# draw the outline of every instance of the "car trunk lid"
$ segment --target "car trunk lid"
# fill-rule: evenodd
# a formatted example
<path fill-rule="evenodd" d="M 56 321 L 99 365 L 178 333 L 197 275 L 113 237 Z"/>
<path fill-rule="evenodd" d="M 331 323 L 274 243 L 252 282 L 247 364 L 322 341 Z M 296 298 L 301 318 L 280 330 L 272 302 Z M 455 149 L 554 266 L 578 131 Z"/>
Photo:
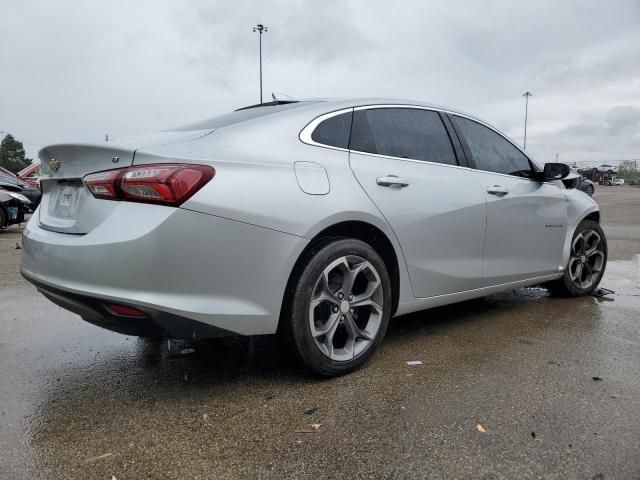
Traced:
<path fill-rule="evenodd" d="M 41 165 L 41 188 L 43 193 L 39 213 L 39 225 L 45 229 L 62 233 L 75 234 L 86 234 L 95 228 L 118 207 L 119 202 L 95 199 L 84 185 L 82 179 L 88 174 L 102 171 L 128 167 L 132 165 L 137 148 L 146 148 L 173 143 L 180 143 L 192 140 L 210 132 L 208 131 L 174 132 L 163 132 L 124 139 L 120 141 L 97 144 L 61 144 L 44 147 L 39 154 Z"/>

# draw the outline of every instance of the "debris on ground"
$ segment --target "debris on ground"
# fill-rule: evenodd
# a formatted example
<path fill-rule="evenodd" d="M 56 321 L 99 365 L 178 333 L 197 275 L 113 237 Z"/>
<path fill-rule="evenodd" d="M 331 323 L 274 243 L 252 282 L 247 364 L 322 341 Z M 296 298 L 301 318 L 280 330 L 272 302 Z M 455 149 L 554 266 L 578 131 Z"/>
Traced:
<path fill-rule="evenodd" d="M 597 376 L 594 376 L 592 377 L 593 381 L 600 381 L 604 380 L 602 378 Z"/>
<path fill-rule="evenodd" d="M 480 424 L 477 424 L 476 428 L 478 432 L 482 433 L 486 433 L 486 431 L 484 427 Z"/>
<path fill-rule="evenodd" d="M 606 295 L 611 295 L 615 294 L 615 291 L 601 287 L 594 290 L 590 295 L 600 300 L 611 301 L 615 301 L 613 300 L 615 299 L 606 297 Z"/>
<path fill-rule="evenodd" d="M 109 457 L 113 455 L 113 453 L 109 452 L 111 453 L 104 453 L 104 454 L 89 458 L 84 461 L 86 462 L 91 462 L 104 459 Z"/>
<path fill-rule="evenodd" d="M 535 439 L 536 437 L 536 435 L 534 431 L 531 431 L 531 437 Z"/>
<path fill-rule="evenodd" d="M 22 249 L 23 248 L 19 245 L 20 244 L 16 242 L 16 246 L 15 249 L 18 250 Z"/>
<path fill-rule="evenodd" d="M 310 423 L 310 424 L 304 427 L 296 429 L 294 433 L 316 433 L 319 429 L 321 425 L 320 423 Z"/>
<path fill-rule="evenodd" d="M 406 364 L 410 366 L 423 365 L 423 362 L 419 360 L 413 360 L 411 361 L 407 361 Z"/>
<path fill-rule="evenodd" d="M 308 417 L 306 421 L 310 422 L 303 427 L 296 429 L 294 433 L 316 433 L 319 429 L 321 425 L 317 420 L 318 407 L 311 407 L 303 413 Z"/>

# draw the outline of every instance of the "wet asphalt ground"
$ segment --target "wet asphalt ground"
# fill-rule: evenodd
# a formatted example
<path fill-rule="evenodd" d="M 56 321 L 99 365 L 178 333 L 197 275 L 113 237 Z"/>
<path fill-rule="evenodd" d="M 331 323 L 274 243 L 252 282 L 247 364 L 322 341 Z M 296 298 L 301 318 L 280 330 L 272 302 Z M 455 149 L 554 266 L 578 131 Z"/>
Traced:
<path fill-rule="evenodd" d="M 230 339 L 194 343 L 155 343 L 104 331 L 51 304 L 18 276 L 20 228 L 0 233 L 0 479 L 43 478 L 53 479 L 234 478 L 501 478 L 640 479 L 640 273 L 640 187 L 599 188 L 595 198 L 601 205 L 611 256 L 602 286 L 616 291 L 610 301 L 593 298 L 551 299 L 543 289 L 524 289 L 393 319 L 385 342 L 369 364 L 351 375 L 331 380 L 315 380 L 281 352 L 270 337 Z M 296 433 L 311 423 L 321 424 L 315 433 Z M 423 365 L 407 366 L 411 360 L 421 360 Z"/>

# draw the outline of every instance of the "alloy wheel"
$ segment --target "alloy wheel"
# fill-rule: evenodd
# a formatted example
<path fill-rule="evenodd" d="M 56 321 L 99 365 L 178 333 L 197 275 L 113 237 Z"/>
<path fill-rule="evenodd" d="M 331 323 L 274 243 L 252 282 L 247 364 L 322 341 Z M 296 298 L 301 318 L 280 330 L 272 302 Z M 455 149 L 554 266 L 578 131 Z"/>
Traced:
<path fill-rule="evenodd" d="M 319 350 L 326 356 L 335 361 L 348 361 L 358 356 L 372 345 L 380 328 L 383 314 L 383 290 L 380 277 L 374 266 L 364 258 L 354 255 L 348 255 L 335 260 L 322 271 L 314 286 L 309 308 L 309 323 L 312 337 Z"/>
<path fill-rule="evenodd" d="M 589 288 L 598 282 L 602 273 L 605 257 L 602 238 L 599 233 L 591 229 L 586 229 L 581 232 L 574 238 L 571 248 L 571 257 L 568 265 L 569 273 L 571 280 L 576 287 L 584 290 Z"/>

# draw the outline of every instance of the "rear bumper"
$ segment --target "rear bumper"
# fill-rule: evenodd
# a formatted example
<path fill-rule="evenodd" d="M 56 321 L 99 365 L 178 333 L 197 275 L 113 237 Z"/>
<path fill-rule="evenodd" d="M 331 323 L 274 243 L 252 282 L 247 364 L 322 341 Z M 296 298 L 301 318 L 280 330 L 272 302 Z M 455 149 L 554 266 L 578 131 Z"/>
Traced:
<path fill-rule="evenodd" d="M 145 313 L 146 317 L 140 318 L 114 314 L 106 307 L 101 299 L 70 293 L 45 285 L 23 273 L 23 276 L 37 287 L 40 292 L 48 299 L 57 305 L 80 316 L 83 320 L 111 331 L 127 335 L 150 337 L 164 337 L 182 339 L 211 338 L 236 335 L 235 333 L 187 318 L 143 306 L 135 306 L 140 310 Z"/>
<path fill-rule="evenodd" d="M 181 209 L 122 202 L 105 221 L 87 235 L 68 235 L 44 230 L 38 226 L 38 214 L 34 214 L 24 230 L 21 273 L 49 299 L 93 323 L 115 322 L 125 329 L 143 323 L 137 319 L 112 317 L 101 305 L 105 301 L 132 305 L 146 312 L 149 317 L 146 327 L 158 328 L 166 335 L 178 338 L 199 338 L 232 334 L 251 335 L 275 333 L 284 291 L 289 274 L 299 254 L 307 243 L 306 239 L 240 222 Z"/>

